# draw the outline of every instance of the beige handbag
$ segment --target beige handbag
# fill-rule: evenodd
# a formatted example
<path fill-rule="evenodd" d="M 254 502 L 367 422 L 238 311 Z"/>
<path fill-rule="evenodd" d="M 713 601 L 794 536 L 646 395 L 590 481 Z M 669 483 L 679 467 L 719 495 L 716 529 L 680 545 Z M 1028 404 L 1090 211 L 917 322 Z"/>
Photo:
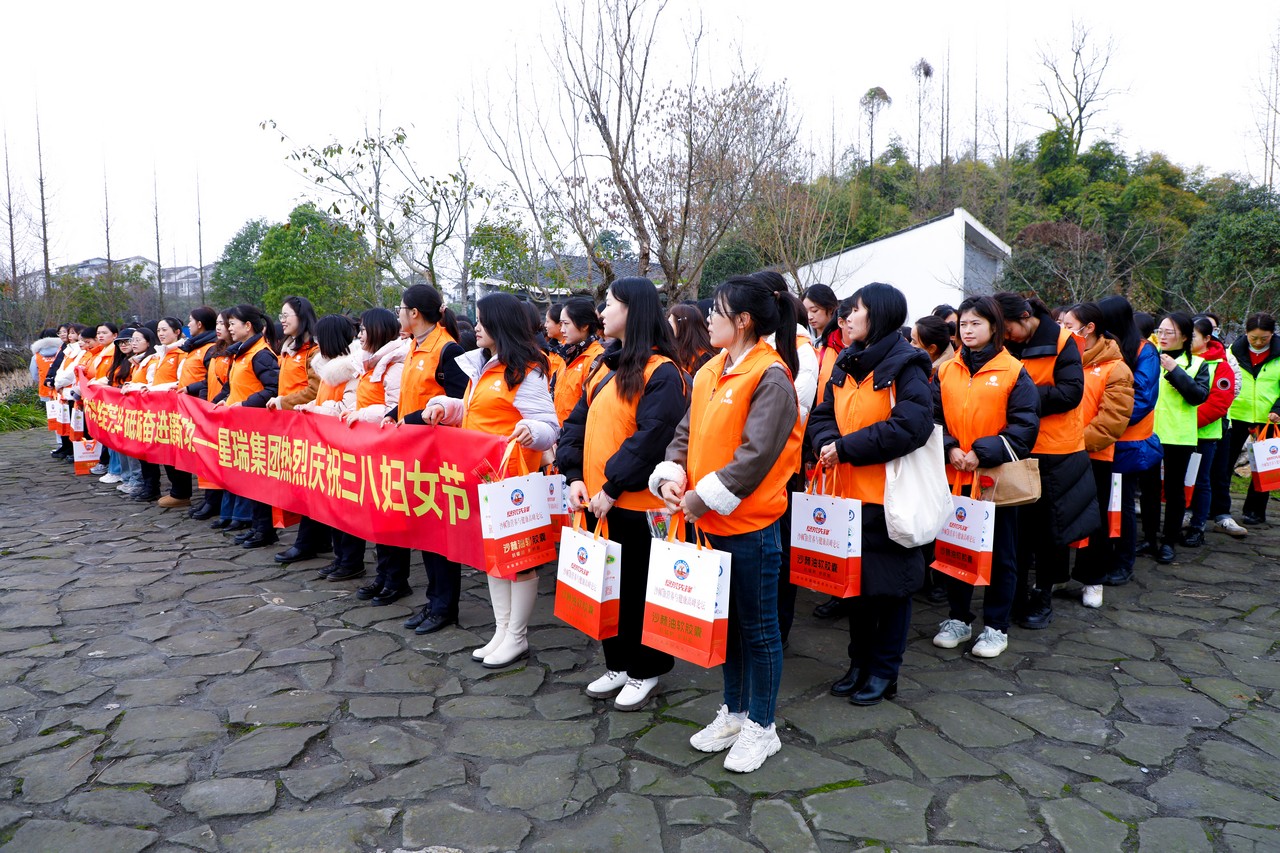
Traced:
<path fill-rule="evenodd" d="M 1038 460 L 1033 458 L 1020 460 L 1005 437 L 1000 435 L 1001 440 L 1012 460 L 992 468 L 978 468 L 975 475 L 975 482 L 983 500 L 993 501 L 997 506 L 1015 507 L 1035 503 L 1041 497 L 1041 484 Z M 986 486 L 988 479 L 992 483 Z"/>

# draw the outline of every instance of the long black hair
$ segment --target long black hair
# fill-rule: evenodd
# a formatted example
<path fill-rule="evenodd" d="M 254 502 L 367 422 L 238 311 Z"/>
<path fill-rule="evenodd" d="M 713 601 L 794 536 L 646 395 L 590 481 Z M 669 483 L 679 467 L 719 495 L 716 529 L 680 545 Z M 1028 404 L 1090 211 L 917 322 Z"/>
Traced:
<path fill-rule="evenodd" d="M 800 371 L 796 342 L 797 319 L 793 303 L 785 297 L 787 292 L 773 290 L 758 278 L 751 276 L 733 276 L 717 287 L 713 296 L 716 307 L 730 316 L 746 314 L 752 318 L 754 335 L 761 338 L 777 333 L 775 340 L 775 348 L 791 372 L 793 378 Z"/>
<path fill-rule="evenodd" d="M 132 368 L 130 356 L 123 353 L 121 340 L 118 336 L 113 343 L 114 349 L 112 362 L 106 376 L 109 386 L 119 387 L 129 380 Z"/>
<path fill-rule="evenodd" d="M 655 285 L 649 279 L 641 277 L 623 277 L 612 282 L 609 292 L 613 298 L 627 307 L 627 317 L 615 380 L 620 398 L 629 402 L 638 398 L 644 387 L 644 372 L 650 357 L 656 354 L 670 359 L 679 366 L 679 360 L 670 327 L 664 318 L 660 299 Z"/>
<path fill-rule="evenodd" d="M 191 309 L 189 313 L 190 317 L 200 324 L 204 332 L 214 332 L 217 314 L 210 306 L 199 306 Z"/>
<path fill-rule="evenodd" d="M 1181 348 L 1177 350 L 1162 350 L 1176 357 L 1182 353 L 1190 350 L 1193 325 L 1191 316 L 1185 312 L 1175 311 L 1166 315 L 1164 319 L 1170 321 L 1184 338 L 1184 342 Z"/>
<path fill-rule="evenodd" d="M 240 304 L 224 311 L 224 317 L 228 319 L 236 319 L 241 322 L 250 325 L 255 334 L 261 334 L 272 351 L 278 354 L 280 350 L 280 344 L 277 325 L 258 307 L 248 304 Z"/>
<path fill-rule="evenodd" d="M 897 334 L 904 325 L 907 317 L 907 302 L 905 296 L 896 288 L 886 283 L 874 282 L 860 288 L 853 293 L 850 298 L 862 304 L 868 315 L 868 332 L 865 345 L 869 346 L 893 334 Z"/>
<path fill-rule="evenodd" d="M 161 318 L 159 322 L 164 322 L 177 336 L 180 341 L 184 337 L 183 330 L 183 323 L 175 317 L 170 317 L 166 316 Z"/>
<path fill-rule="evenodd" d="M 132 356 L 146 356 L 154 353 L 158 344 L 158 339 L 155 332 L 145 326 L 140 326 L 134 329 L 134 333 L 142 335 L 147 342 L 147 348 L 143 353 L 133 352 Z"/>
<path fill-rule="evenodd" d="M 290 296 L 283 299 L 283 304 L 292 308 L 298 319 L 298 331 L 292 336 L 296 345 L 301 346 L 314 341 L 316 328 L 318 322 L 316 313 L 312 304 L 306 297 L 298 296 Z"/>
<path fill-rule="evenodd" d="M 934 314 L 929 314 L 918 319 L 915 324 L 915 332 L 918 339 L 926 348 L 931 347 L 935 348 L 939 358 L 951 344 L 954 333 L 953 324 L 948 322 Z M 955 313 L 953 309 L 951 313 Z"/>
<path fill-rule="evenodd" d="M 330 314 L 318 320 L 314 330 L 314 337 L 319 349 L 320 355 L 327 359 L 339 358 L 347 354 L 356 335 L 356 328 L 350 317 L 342 314 Z"/>
<path fill-rule="evenodd" d="M 568 319 L 575 327 L 586 330 L 588 338 L 601 333 L 601 322 L 595 305 L 590 298 L 582 297 L 574 297 L 564 303 L 561 316 L 562 320 Z"/>
<path fill-rule="evenodd" d="M 401 301 L 406 308 L 418 310 L 427 322 L 442 325 L 446 331 L 455 341 L 460 340 L 456 317 L 453 311 L 444 305 L 441 293 L 435 288 L 425 284 L 415 284 L 407 288 L 402 294 Z"/>
<path fill-rule="evenodd" d="M 382 347 L 399 338 L 400 328 L 397 318 L 391 311 L 385 308 L 377 307 L 365 311 L 360 318 L 360 322 L 365 332 L 365 350 L 371 354 L 378 352 Z"/>
<path fill-rule="evenodd" d="M 1068 306 L 1062 314 L 1070 313 L 1083 325 L 1093 324 L 1099 338 L 1105 338 L 1110 337 L 1105 322 L 1105 318 L 1101 309 L 1095 302 L 1082 302 Z"/>
<path fill-rule="evenodd" d="M 668 314 L 675 322 L 676 326 L 673 336 L 678 361 L 682 368 L 688 370 L 698 364 L 712 350 L 710 342 L 705 313 L 700 311 L 696 306 L 681 303 L 670 308 Z"/>
<path fill-rule="evenodd" d="M 1120 347 L 1124 361 L 1131 370 L 1136 371 L 1138 354 L 1144 338 L 1137 326 L 1131 303 L 1122 295 L 1113 295 L 1102 299 L 1096 303 L 1102 317 L 1102 326 L 1108 334 L 1116 340 Z"/>
<path fill-rule="evenodd" d="M 478 321 L 495 344 L 496 353 L 485 349 L 485 360 L 496 355 L 504 365 L 504 378 L 508 386 L 513 388 L 523 381 L 530 367 L 538 368 L 544 377 L 549 376 L 549 363 L 533 335 L 529 325 L 528 316 L 515 296 L 505 293 L 492 293 L 479 300 L 476 305 Z"/>

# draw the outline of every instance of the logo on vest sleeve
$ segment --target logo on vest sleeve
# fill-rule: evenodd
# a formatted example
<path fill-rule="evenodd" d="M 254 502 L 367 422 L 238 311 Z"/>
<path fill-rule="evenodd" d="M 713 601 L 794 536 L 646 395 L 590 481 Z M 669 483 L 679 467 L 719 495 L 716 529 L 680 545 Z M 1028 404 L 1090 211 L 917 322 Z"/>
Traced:
<path fill-rule="evenodd" d="M 823 508 L 819 507 L 819 508 L 814 509 L 812 516 L 815 523 L 820 526 L 825 524 L 827 518 L 827 514 Z"/>
<path fill-rule="evenodd" d="M 955 511 L 955 516 L 956 520 L 960 522 L 964 522 L 967 516 L 967 513 L 964 507 L 958 507 Z"/>
<path fill-rule="evenodd" d="M 513 506 L 521 506 L 524 502 L 525 497 L 523 491 L 518 488 L 511 493 L 510 501 Z"/>
<path fill-rule="evenodd" d="M 677 560 L 673 567 L 674 574 L 678 580 L 686 580 L 690 573 L 689 564 L 683 560 Z"/>
<path fill-rule="evenodd" d="M 585 547 L 579 547 L 576 554 L 577 560 L 580 564 L 586 564 L 588 557 L 588 553 Z"/>

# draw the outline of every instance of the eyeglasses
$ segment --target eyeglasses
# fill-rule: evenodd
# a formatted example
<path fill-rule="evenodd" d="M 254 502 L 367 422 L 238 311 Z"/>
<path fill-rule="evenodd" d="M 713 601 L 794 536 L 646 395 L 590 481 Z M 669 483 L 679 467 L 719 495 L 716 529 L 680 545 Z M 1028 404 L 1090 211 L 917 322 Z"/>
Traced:
<path fill-rule="evenodd" d="M 406 311 L 411 310 L 408 306 L 399 305 L 397 309 L 397 313 Z"/>

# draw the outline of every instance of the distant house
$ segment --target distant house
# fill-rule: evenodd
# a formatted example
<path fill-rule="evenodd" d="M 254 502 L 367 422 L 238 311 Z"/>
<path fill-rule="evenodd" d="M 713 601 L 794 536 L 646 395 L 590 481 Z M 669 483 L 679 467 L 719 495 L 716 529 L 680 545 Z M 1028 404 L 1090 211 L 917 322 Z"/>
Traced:
<path fill-rule="evenodd" d="M 604 283 L 602 273 L 588 256 L 560 255 L 555 258 L 541 258 L 535 285 L 529 286 L 522 283 L 512 284 L 502 278 L 490 278 L 480 279 L 475 282 L 477 297 L 499 290 L 515 290 L 528 293 L 535 301 L 562 298 L 574 293 L 593 292 Z M 639 275 L 637 261 L 633 258 L 622 258 L 611 261 L 615 279 Z M 660 266 L 653 262 L 645 276 L 661 288 L 665 281 Z"/>
<path fill-rule="evenodd" d="M 200 296 L 201 271 L 199 267 L 189 266 L 162 267 L 161 276 L 166 296 L 184 299 L 194 299 Z M 108 262 L 106 258 L 94 257 L 76 263 L 58 267 L 54 271 L 55 275 L 72 274 L 81 279 L 88 281 L 106 273 Z M 135 266 L 140 267 L 143 279 L 154 282 L 157 266 L 155 262 L 143 256 L 133 256 L 125 258 L 111 260 L 112 270 L 122 270 Z M 36 293 L 42 293 L 44 289 L 43 271 L 36 271 L 23 278 L 24 286 Z M 216 262 L 204 266 L 204 281 L 206 290 L 210 285 Z"/>
<path fill-rule="evenodd" d="M 967 295 L 993 294 L 1004 264 L 1011 256 L 1011 248 L 963 208 L 956 208 L 952 212 L 818 260 L 799 269 L 800 290 L 816 283 L 828 284 L 841 299 L 869 282 L 891 283 L 907 296 L 909 322 L 928 313 L 936 306 L 945 303 L 955 306 Z"/>

